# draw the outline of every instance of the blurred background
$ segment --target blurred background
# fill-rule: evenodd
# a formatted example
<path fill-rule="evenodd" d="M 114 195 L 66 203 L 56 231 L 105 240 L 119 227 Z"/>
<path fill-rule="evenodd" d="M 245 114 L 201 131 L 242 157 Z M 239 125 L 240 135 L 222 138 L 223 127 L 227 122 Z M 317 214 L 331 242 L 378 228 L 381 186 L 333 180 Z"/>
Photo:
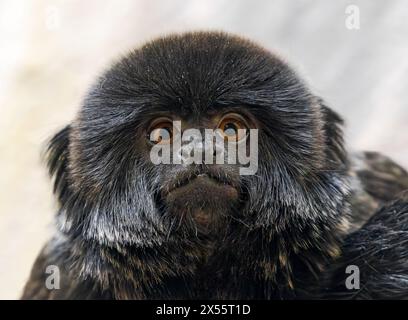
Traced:
<path fill-rule="evenodd" d="M 408 4 L 405 0 L 395 1 L 331 1 L 243 0 L 179 1 L 137 0 L 97 1 L 0 0 L 0 276 L 0 299 L 18 299 L 36 255 L 52 231 L 52 219 L 56 206 L 40 155 L 45 140 L 74 117 L 81 99 L 94 78 L 112 61 L 132 48 L 159 35 L 190 30 L 222 30 L 248 37 L 277 52 L 295 67 L 316 93 L 324 98 L 332 108 L 338 111 L 347 121 L 346 137 L 349 148 L 382 151 L 408 168 Z"/>

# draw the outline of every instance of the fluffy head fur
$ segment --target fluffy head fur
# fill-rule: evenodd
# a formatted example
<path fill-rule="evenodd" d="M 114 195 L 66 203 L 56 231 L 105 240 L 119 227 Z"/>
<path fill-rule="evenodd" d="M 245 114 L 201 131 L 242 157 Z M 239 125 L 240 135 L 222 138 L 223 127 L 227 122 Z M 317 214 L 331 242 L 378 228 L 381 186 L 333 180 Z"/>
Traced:
<path fill-rule="evenodd" d="M 311 92 L 288 65 L 271 53 L 249 41 L 223 33 L 189 33 L 161 38 L 148 43 L 123 58 L 102 75 L 86 96 L 77 118 L 52 140 L 48 150 L 49 168 L 55 180 L 55 189 L 60 205 L 58 224 L 61 231 L 71 244 L 65 253 L 80 276 L 93 279 L 104 290 L 112 290 L 112 297 L 191 297 L 198 294 L 197 288 L 208 282 L 208 277 L 217 278 L 223 289 L 215 288 L 217 297 L 259 297 L 266 294 L 282 296 L 297 289 L 293 274 L 316 273 L 330 258 L 339 254 L 338 241 L 345 227 L 348 213 L 348 185 L 346 155 L 343 147 L 341 119 Z M 252 119 L 259 131 L 259 167 L 256 175 L 238 176 L 233 166 L 194 166 L 187 168 L 175 165 L 153 165 L 149 158 L 149 146 L 146 136 L 148 125 L 157 115 L 170 114 L 199 125 L 203 124 L 210 115 L 221 114 L 227 111 L 243 113 Z M 199 184 L 186 193 L 167 195 L 165 189 L 176 180 L 203 173 L 233 187 L 237 194 L 217 198 L 211 187 Z M 201 232 L 192 216 L 199 206 L 214 216 L 216 233 Z M 205 197 L 198 193 L 191 199 L 191 191 L 206 189 Z M 254 289 L 253 283 L 262 283 Z"/>

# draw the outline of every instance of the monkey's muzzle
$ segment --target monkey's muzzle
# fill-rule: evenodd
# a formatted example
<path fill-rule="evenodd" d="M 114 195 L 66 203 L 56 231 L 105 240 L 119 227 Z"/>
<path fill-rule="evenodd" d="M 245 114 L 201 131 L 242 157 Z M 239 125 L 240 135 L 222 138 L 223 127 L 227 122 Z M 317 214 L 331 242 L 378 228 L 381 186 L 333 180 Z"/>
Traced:
<path fill-rule="evenodd" d="M 184 175 L 178 177 L 164 193 L 164 199 L 167 206 L 173 214 L 192 218 L 198 226 L 208 227 L 222 218 L 229 215 L 232 207 L 238 202 L 239 196 L 239 188 L 227 177 L 221 178 L 221 175 L 214 175 L 210 173 L 201 173 L 196 174 Z"/>

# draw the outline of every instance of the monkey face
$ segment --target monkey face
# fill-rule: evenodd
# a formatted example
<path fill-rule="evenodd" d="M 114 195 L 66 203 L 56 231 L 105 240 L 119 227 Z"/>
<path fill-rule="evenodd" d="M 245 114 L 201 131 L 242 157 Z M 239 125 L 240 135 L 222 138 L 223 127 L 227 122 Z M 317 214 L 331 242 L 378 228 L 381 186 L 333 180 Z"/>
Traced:
<path fill-rule="evenodd" d="M 153 121 L 148 131 L 153 146 L 163 153 L 167 151 L 168 155 L 166 161 L 159 163 L 152 161 L 161 167 L 154 169 L 159 172 L 159 183 L 161 187 L 159 198 L 164 206 L 164 216 L 171 220 L 183 220 L 182 224 L 190 224 L 200 232 L 216 232 L 222 220 L 226 224 L 226 218 L 239 212 L 238 207 L 244 196 L 241 185 L 240 172 L 238 164 L 237 150 L 247 154 L 249 141 L 246 141 L 250 126 L 254 126 L 254 122 L 248 118 L 237 113 L 228 112 L 224 114 L 213 113 L 211 114 L 204 114 L 199 117 L 178 122 L 179 126 L 175 126 L 169 115 L 165 118 L 161 117 Z M 152 157 L 152 149 L 149 157 Z"/>
<path fill-rule="evenodd" d="M 86 97 L 78 116 L 64 135 L 56 136 L 50 146 L 50 170 L 56 175 L 56 187 L 62 207 L 60 214 L 61 228 L 68 232 L 74 229 L 85 237 L 100 242 L 148 245 L 165 241 L 170 237 L 214 230 L 227 230 L 231 219 L 251 228 L 272 225 L 277 229 L 286 227 L 294 221 L 300 226 L 323 220 L 323 216 L 335 215 L 346 191 L 341 176 L 345 157 L 339 125 L 342 121 L 310 93 L 303 83 L 288 66 L 274 55 L 248 41 L 221 33 L 189 33 L 155 40 L 134 51 L 111 67 L 97 82 Z M 241 142 L 240 129 L 258 129 L 258 165 L 255 174 L 241 175 L 238 163 L 176 163 L 176 158 L 188 151 L 181 140 L 176 157 L 172 152 L 169 163 L 155 163 L 151 156 L 153 148 L 167 144 L 175 145 L 173 121 L 180 121 L 179 131 L 183 133 L 190 129 L 203 132 L 207 129 L 218 129 L 220 134 Z M 207 147 L 200 147 L 211 158 L 216 157 L 217 146 Z M 244 151 L 250 147 L 246 139 Z"/>

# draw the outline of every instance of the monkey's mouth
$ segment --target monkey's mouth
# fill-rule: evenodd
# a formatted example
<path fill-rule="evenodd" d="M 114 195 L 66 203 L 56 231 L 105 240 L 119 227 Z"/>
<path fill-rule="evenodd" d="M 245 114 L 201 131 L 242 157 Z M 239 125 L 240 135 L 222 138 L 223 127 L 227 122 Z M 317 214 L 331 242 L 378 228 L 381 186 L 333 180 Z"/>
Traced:
<path fill-rule="evenodd" d="M 200 230 L 213 231 L 216 225 L 222 225 L 221 221 L 225 221 L 225 217 L 229 216 L 239 202 L 240 194 L 238 185 L 236 181 L 225 173 L 219 172 L 219 174 L 203 172 L 184 174 L 175 178 L 172 183 L 168 185 L 166 189 L 162 190 L 162 198 L 165 205 L 166 217 L 178 218 L 185 222 L 186 227 L 192 221 L 194 221 L 194 226 Z"/>
<path fill-rule="evenodd" d="M 215 185 L 213 186 L 223 187 L 227 189 L 237 189 L 237 185 L 221 175 L 214 175 L 207 173 L 201 173 L 195 174 L 191 174 L 185 175 L 176 179 L 171 183 L 168 186 L 164 191 L 164 194 L 167 195 L 178 189 L 182 189 L 190 184 L 204 187 L 208 185 L 208 186 Z"/>

